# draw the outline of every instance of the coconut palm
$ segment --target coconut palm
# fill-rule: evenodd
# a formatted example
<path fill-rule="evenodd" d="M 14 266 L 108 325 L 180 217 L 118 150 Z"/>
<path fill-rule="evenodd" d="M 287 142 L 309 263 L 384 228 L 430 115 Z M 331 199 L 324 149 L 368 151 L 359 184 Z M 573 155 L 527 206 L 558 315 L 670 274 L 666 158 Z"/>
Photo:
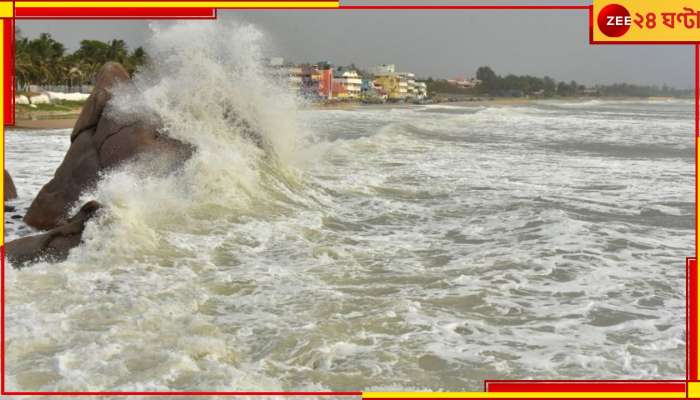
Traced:
<path fill-rule="evenodd" d="M 65 46 L 55 40 L 47 33 L 41 33 L 38 38 L 30 39 L 22 36 L 18 29 L 16 35 L 16 59 L 15 63 L 18 88 L 27 88 L 29 84 L 50 85 L 56 84 L 72 86 L 76 84 L 93 83 L 96 73 L 103 64 L 108 61 L 116 61 L 121 63 L 126 67 L 130 74 L 134 73 L 137 67 L 144 64 L 146 60 L 146 52 L 140 47 L 130 53 L 125 41 L 117 38 L 106 43 L 98 40 L 83 40 L 77 50 L 71 54 L 66 54 Z"/>

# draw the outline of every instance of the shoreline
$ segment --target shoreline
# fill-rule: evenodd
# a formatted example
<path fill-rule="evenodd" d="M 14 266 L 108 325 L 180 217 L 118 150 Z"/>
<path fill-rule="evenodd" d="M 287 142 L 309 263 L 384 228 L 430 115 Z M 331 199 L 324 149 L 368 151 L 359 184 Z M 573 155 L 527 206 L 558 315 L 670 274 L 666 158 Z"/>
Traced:
<path fill-rule="evenodd" d="M 77 117 L 72 115 L 63 117 L 47 119 L 16 119 L 14 125 L 10 129 L 29 130 L 59 129 L 72 129 L 77 121 Z"/>
<path fill-rule="evenodd" d="M 569 98 L 543 99 L 539 98 L 502 98 L 484 99 L 469 101 L 468 100 L 425 104 L 400 103 L 366 104 L 354 102 L 331 104 L 313 104 L 301 107 L 301 111 L 321 111 L 326 110 L 339 111 L 376 110 L 403 109 L 433 105 L 439 105 L 459 107 L 494 107 L 521 106 L 540 101 L 556 101 L 579 102 L 594 100 L 656 100 L 660 98 L 646 98 L 626 97 L 622 98 L 612 97 L 573 97 Z M 63 114 L 41 112 L 31 113 L 24 112 L 16 116 L 15 125 L 9 129 L 32 130 L 59 129 L 73 129 L 81 110 L 74 110 L 69 113 Z"/>
<path fill-rule="evenodd" d="M 502 106 L 525 105 L 542 99 L 514 98 L 495 98 L 491 100 L 487 99 L 468 101 L 469 100 L 446 102 L 422 104 L 404 103 L 391 103 L 369 104 L 354 102 L 331 104 L 316 104 L 303 108 L 306 110 L 343 110 L 352 111 L 365 109 L 369 110 L 376 109 L 403 109 L 417 107 L 422 107 L 432 105 L 441 105 L 461 107 L 477 106 L 493 106 L 497 107 Z"/>
<path fill-rule="evenodd" d="M 72 129 L 82 110 L 82 107 L 73 107 L 63 110 L 33 110 L 27 107 L 21 106 L 17 106 L 15 112 L 15 124 L 11 128 L 18 129 Z"/>

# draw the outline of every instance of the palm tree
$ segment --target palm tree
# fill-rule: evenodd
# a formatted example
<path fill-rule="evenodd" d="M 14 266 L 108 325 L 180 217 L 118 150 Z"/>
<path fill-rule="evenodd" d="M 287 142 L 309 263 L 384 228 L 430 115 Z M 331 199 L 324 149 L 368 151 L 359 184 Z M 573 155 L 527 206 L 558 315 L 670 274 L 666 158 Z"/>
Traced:
<path fill-rule="evenodd" d="M 17 29 L 16 36 L 16 74 L 18 87 L 25 88 L 30 84 L 50 85 L 55 84 L 72 86 L 77 82 L 80 86 L 84 83 L 93 83 L 96 73 L 103 64 L 108 61 L 116 61 L 122 63 L 132 75 L 137 67 L 145 63 L 147 57 L 145 51 L 140 47 L 130 54 L 126 42 L 120 39 L 114 39 L 107 43 L 96 40 L 81 40 L 80 48 L 67 56 L 65 46 L 52 38 L 50 34 L 44 32 L 37 38 L 31 40 L 21 36 L 21 32 Z"/>
<path fill-rule="evenodd" d="M 15 73 L 17 84 L 19 88 L 24 89 L 29 84 L 32 73 L 33 65 L 29 56 L 28 53 L 24 52 L 20 53 L 18 51 L 15 61 Z"/>
<path fill-rule="evenodd" d="M 126 44 L 124 40 L 118 39 L 113 39 L 109 44 L 108 50 L 106 55 L 108 60 L 115 61 L 122 63 L 124 63 L 128 55 L 128 49 Z"/>

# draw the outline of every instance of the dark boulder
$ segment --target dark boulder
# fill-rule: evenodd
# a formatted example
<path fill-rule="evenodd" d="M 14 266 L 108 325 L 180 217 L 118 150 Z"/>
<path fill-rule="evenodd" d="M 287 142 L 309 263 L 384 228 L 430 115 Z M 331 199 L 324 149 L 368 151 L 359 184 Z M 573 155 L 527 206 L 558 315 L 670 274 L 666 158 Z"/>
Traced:
<path fill-rule="evenodd" d="M 14 199 L 18 198 L 16 188 L 10 175 L 5 169 L 4 171 L 4 202 Z"/>
<path fill-rule="evenodd" d="M 120 117 L 119 120 L 105 111 L 112 96 L 111 91 L 117 84 L 130 85 L 128 72 L 119 63 L 109 62 L 102 67 L 97 76 L 95 87 L 83 108 L 71 135 L 71 145 L 62 163 L 56 171 L 52 180 L 43 187 L 28 209 L 24 221 L 30 226 L 45 230 L 54 228 L 66 221 L 67 213 L 83 192 L 94 187 L 101 172 L 115 167 L 140 155 L 153 155 L 169 159 L 186 160 L 191 154 L 191 149 L 188 145 L 161 135 L 159 125 L 148 118 L 138 115 L 128 118 Z"/>
<path fill-rule="evenodd" d="M 28 225 L 41 229 L 51 229 L 65 221 L 66 214 L 70 208 L 79 198 L 82 191 L 95 183 L 98 177 L 99 169 L 99 160 L 89 132 L 84 131 L 71 145 L 62 163 L 56 171 L 53 178 L 42 188 L 25 215 L 24 220 Z"/>
<path fill-rule="evenodd" d="M 99 203 L 95 201 L 90 201 L 82 206 L 78 213 L 71 218 L 64 224 L 47 232 L 38 235 L 21 238 L 5 244 L 5 253 L 7 260 L 11 262 L 14 267 L 20 267 L 25 264 L 37 261 L 41 259 L 49 261 L 60 261 L 65 259 L 68 255 L 70 250 L 81 243 L 81 237 L 87 221 L 92 218 L 100 207 Z"/>
<path fill-rule="evenodd" d="M 83 131 L 96 127 L 107 103 L 111 98 L 111 90 L 115 85 L 128 82 L 129 78 L 128 72 L 118 63 L 112 62 L 107 62 L 102 67 L 96 76 L 94 89 L 90 96 L 86 101 L 71 134 L 71 143 Z"/>

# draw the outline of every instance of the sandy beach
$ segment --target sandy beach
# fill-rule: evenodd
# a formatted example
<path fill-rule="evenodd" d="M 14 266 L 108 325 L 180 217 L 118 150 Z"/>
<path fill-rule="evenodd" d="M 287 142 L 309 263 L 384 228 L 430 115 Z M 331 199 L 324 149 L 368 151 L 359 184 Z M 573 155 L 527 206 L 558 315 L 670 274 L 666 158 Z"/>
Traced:
<path fill-rule="evenodd" d="M 75 116 L 69 116 L 64 118 L 44 119 L 16 119 L 14 128 L 19 129 L 72 129 L 77 119 Z"/>
<path fill-rule="evenodd" d="M 74 106 L 69 108 L 58 110 L 48 110 L 32 109 L 23 105 L 17 105 L 15 111 L 15 123 L 14 128 L 21 129 L 69 129 L 73 127 L 82 110 L 81 106 Z"/>

